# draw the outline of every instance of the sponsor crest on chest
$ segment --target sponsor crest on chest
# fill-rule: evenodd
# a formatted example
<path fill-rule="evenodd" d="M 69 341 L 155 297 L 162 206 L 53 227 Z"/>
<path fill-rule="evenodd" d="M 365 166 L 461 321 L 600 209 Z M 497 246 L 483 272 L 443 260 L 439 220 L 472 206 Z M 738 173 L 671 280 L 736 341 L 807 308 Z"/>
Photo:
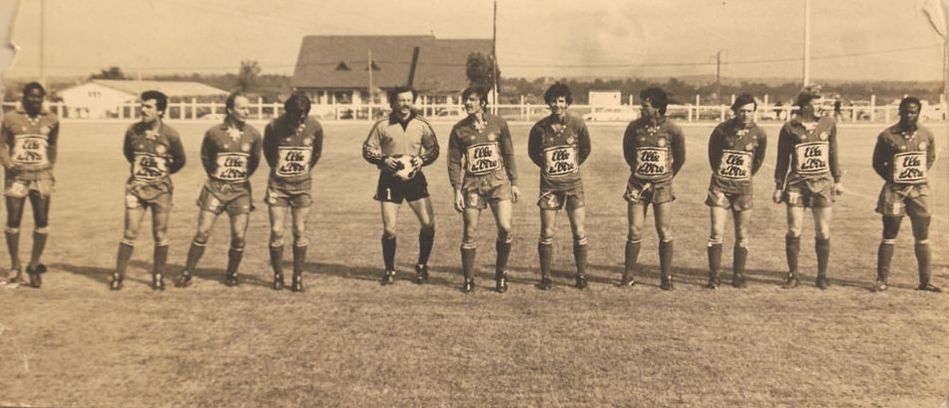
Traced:
<path fill-rule="evenodd" d="M 669 150 L 667 147 L 639 147 L 636 151 L 637 158 L 634 173 L 637 177 L 648 180 L 652 179 L 656 179 L 671 173 Z"/>
<path fill-rule="evenodd" d="M 907 152 L 894 155 L 893 164 L 893 181 L 899 183 L 923 183 L 927 181 L 926 157 L 925 152 Z"/>
<path fill-rule="evenodd" d="M 483 143 L 469 146 L 466 151 L 467 173 L 473 175 L 481 175 L 493 172 L 501 167 L 501 159 L 497 143 Z"/>
<path fill-rule="evenodd" d="M 155 180 L 167 176 L 168 172 L 167 159 L 161 156 L 141 152 L 135 154 L 133 162 L 132 174 L 135 179 L 145 181 Z"/>
<path fill-rule="evenodd" d="M 286 177 L 299 175 L 308 173 L 312 150 L 308 148 L 285 146 L 278 148 L 278 161 L 275 173 L 277 176 Z"/>
<path fill-rule="evenodd" d="M 723 150 L 719 167 L 716 174 L 720 178 L 732 180 L 750 180 L 752 171 L 752 161 L 753 157 L 751 152 L 736 150 Z"/>
<path fill-rule="evenodd" d="M 796 172 L 801 175 L 813 175 L 825 173 L 829 171 L 829 144 L 822 141 L 816 142 L 801 143 L 795 146 Z"/>
<path fill-rule="evenodd" d="M 216 159 L 216 166 L 213 177 L 219 180 L 235 182 L 238 181 L 245 181 L 248 177 L 248 163 L 249 155 L 245 153 L 239 153 L 234 152 L 230 153 L 219 153 Z"/>
<path fill-rule="evenodd" d="M 557 146 L 545 149 L 545 165 L 544 172 L 551 177 L 562 176 L 578 172 L 579 166 L 576 157 L 575 149 L 571 146 Z"/>

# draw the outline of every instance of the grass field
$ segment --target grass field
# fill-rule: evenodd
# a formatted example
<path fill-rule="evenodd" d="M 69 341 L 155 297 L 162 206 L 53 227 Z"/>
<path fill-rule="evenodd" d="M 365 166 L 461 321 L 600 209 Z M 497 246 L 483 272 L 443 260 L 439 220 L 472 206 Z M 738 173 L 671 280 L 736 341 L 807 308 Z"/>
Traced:
<path fill-rule="evenodd" d="M 124 124 L 71 123 L 63 124 L 50 240 L 44 261 L 51 267 L 41 290 L 0 290 L 0 406 L 576 406 L 581 405 L 743 407 L 939 407 L 949 392 L 949 296 L 915 292 L 916 272 L 910 227 L 905 224 L 897 248 L 889 292 L 871 295 L 881 225 L 873 209 L 881 183 L 869 162 L 877 128 L 852 127 L 839 130 L 845 184 L 849 191 L 835 206 L 830 291 L 816 290 L 812 224 L 805 228 L 801 254 L 802 287 L 788 292 L 778 287 L 784 276 L 784 208 L 770 202 L 777 127 L 767 127 L 772 142 L 764 168 L 757 178 L 749 289 L 709 291 L 702 287 L 706 279 L 707 208 L 703 205 L 709 177 L 705 147 L 711 126 L 686 127 L 688 161 L 675 183 L 676 291 L 659 291 L 657 244 L 650 218 L 642 253 L 642 285 L 627 290 L 613 286 L 622 271 L 626 206 L 621 197 L 628 173 L 621 155 L 622 125 L 592 125 L 593 152 L 584 169 L 590 238 L 591 289 L 573 290 L 571 239 L 564 215 L 555 245 L 555 290 L 536 291 L 538 218 L 536 205 L 538 172 L 526 155 L 527 125 L 512 125 L 524 199 L 514 207 L 515 243 L 510 265 L 513 286 L 505 295 L 492 292 L 494 227 L 487 213 L 481 223 L 478 290 L 469 296 L 459 292 L 461 219 L 453 210 L 444 156 L 426 171 L 436 212 L 437 234 L 431 265 L 433 284 L 419 288 L 408 281 L 417 251 L 417 224 L 407 207 L 401 213 L 398 261 L 401 272 L 396 286 L 382 288 L 377 282 L 381 266 L 379 205 L 371 200 L 377 172 L 359 156 L 368 124 L 328 124 L 324 157 L 316 169 L 306 293 L 272 292 L 266 251 L 268 228 L 262 197 L 266 181 L 266 165 L 253 179 L 258 210 L 252 215 L 239 289 L 221 284 L 226 259 L 227 223 L 219 221 L 192 288 L 154 293 L 150 289 L 151 235 L 144 229 L 123 292 L 107 290 L 122 226 L 123 186 L 128 171 L 120 150 Z M 205 124 L 180 124 L 190 163 L 175 177 L 177 206 L 172 215 L 170 271 L 180 270 L 198 217 L 194 203 L 204 179 L 197 152 Z M 933 173 L 936 210 L 931 236 L 934 247 L 934 282 L 949 289 L 946 125 L 935 127 L 941 154 Z M 20 251 L 28 257 L 31 223 L 27 214 Z M 448 123 L 435 126 L 443 146 L 447 146 Z M 732 264 L 729 249 L 723 263 Z"/>

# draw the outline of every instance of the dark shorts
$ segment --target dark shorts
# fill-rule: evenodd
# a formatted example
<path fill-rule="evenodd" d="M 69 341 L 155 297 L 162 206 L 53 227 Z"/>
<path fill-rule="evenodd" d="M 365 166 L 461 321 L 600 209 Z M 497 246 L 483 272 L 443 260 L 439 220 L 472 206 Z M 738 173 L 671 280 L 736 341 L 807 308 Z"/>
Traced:
<path fill-rule="evenodd" d="M 312 205 L 312 197 L 309 189 L 295 188 L 290 188 L 272 183 L 270 183 L 265 194 L 265 201 L 269 206 L 278 207 L 304 208 Z"/>
<path fill-rule="evenodd" d="M 493 202 L 513 199 L 511 183 L 506 180 L 502 183 L 488 188 L 472 188 L 464 193 L 465 208 L 470 209 L 483 209 L 487 208 L 489 204 Z"/>
<path fill-rule="evenodd" d="M 8 172 L 5 177 L 5 182 L 4 195 L 13 198 L 24 198 L 32 192 L 36 192 L 42 197 L 48 197 L 53 193 L 55 181 L 50 170 L 45 170 L 38 172 L 32 172 L 25 174 L 22 172 Z"/>
<path fill-rule="evenodd" d="M 225 211 L 231 216 L 251 213 L 254 209 L 249 182 L 232 186 L 228 186 L 213 192 L 211 187 L 205 185 L 197 201 L 197 205 L 204 211 L 209 211 L 219 215 Z"/>
<path fill-rule="evenodd" d="M 582 185 L 567 190 L 551 191 L 541 191 L 539 199 L 537 203 L 538 207 L 545 210 L 559 210 L 565 207 L 568 211 L 585 207 L 585 195 Z"/>
<path fill-rule="evenodd" d="M 929 197 L 930 189 L 927 184 L 899 186 L 887 182 L 883 187 L 880 193 L 876 209 L 877 212 L 885 216 L 898 216 L 909 215 L 912 217 L 927 217 L 931 216 L 931 205 Z"/>
<path fill-rule="evenodd" d="M 753 209 L 753 194 L 749 193 L 737 193 L 725 192 L 715 188 L 710 188 L 706 199 L 705 204 L 710 207 L 718 207 L 728 209 L 735 211 L 743 211 Z"/>
<path fill-rule="evenodd" d="M 793 207 L 816 208 L 823 208 L 832 207 L 836 198 L 833 189 L 834 185 L 832 181 L 827 181 L 809 182 L 805 180 L 800 180 L 785 187 L 783 199 L 787 205 Z"/>
<path fill-rule="evenodd" d="M 413 178 L 408 181 L 404 181 L 390 173 L 383 171 L 380 175 L 374 199 L 381 202 L 389 202 L 401 204 L 404 201 L 414 201 L 429 197 L 429 193 L 427 189 L 427 182 L 424 173 L 420 172 Z"/>
<path fill-rule="evenodd" d="M 666 182 L 658 184 L 650 183 L 642 183 L 631 180 L 627 183 L 627 187 L 623 197 L 629 204 L 662 204 L 672 202 L 676 199 L 674 192 L 672 182 Z"/>

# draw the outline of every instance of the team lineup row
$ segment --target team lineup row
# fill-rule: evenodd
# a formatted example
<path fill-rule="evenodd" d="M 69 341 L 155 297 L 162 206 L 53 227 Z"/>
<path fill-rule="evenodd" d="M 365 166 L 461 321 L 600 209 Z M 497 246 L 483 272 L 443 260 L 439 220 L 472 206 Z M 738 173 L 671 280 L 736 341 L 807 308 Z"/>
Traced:
<path fill-rule="evenodd" d="M 189 287 L 217 217 L 227 211 L 232 232 L 224 283 L 237 286 L 249 216 L 253 209 L 249 179 L 264 158 L 271 170 L 265 195 L 271 227 L 269 249 L 275 291 L 286 287 L 283 268 L 286 219 L 290 217 L 292 244 L 291 292 L 303 292 L 303 271 L 307 250 L 306 224 L 311 204 L 312 170 L 322 156 L 323 128 L 310 114 L 310 99 L 297 91 L 284 102 L 285 112 L 266 125 L 263 136 L 246 121 L 250 114 L 248 98 L 239 93 L 228 95 L 224 122 L 207 130 L 201 145 L 201 161 L 208 178 L 200 193 L 198 225 L 187 255 L 185 267 L 174 280 L 175 287 Z M 506 268 L 512 245 L 512 204 L 521 199 L 511 134 L 503 118 L 487 113 L 487 92 L 472 86 L 461 95 L 467 115 L 451 128 L 448 145 L 448 174 L 454 191 L 453 206 L 463 215 L 464 231 L 460 247 L 465 293 L 474 291 L 477 228 L 482 210 L 490 207 L 497 225 L 495 289 L 503 294 L 508 288 Z M 5 172 L 7 219 L 5 234 L 12 275 L 4 285 L 40 287 L 46 267 L 40 262 L 46 239 L 59 127 L 58 117 L 42 107 L 47 92 L 38 82 L 24 86 L 21 107 L 3 115 L 0 156 Z M 796 98 L 797 115 L 782 126 L 779 136 L 773 202 L 786 204 L 788 220 L 785 246 L 788 268 L 784 289 L 799 286 L 798 261 L 805 209 L 810 208 L 815 223 L 816 287 L 829 288 L 830 224 L 834 200 L 842 193 L 835 120 L 816 111 L 816 95 L 806 91 Z M 437 161 L 441 151 L 432 126 L 413 109 L 418 92 L 407 86 L 389 91 L 390 116 L 375 123 L 362 147 L 363 158 L 380 169 L 375 198 L 380 203 L 383 225 L 381 243 L 384 265 L 381 284 L 394 283 L 397 215 L 403 201 L 407 202 L 420 223 L 416 284 L 428 282 L 428 262 L 436 235 L 432 207 L 423 168 Z M 658 239 L 662 290 L 673 290 L 674 241 L 670 227 L 674 179 L 686 160 L 683 130 L 665 116 L 669 96 L 660 88 L 647 88 L 640 93 L 642 116 L 627 125 L 623 139 L 623 153 L 630 170 L 626 191 L 628 230 L 621 286 L 634 286 L 647 206 L 652 205 Z M 582 119 L 566 112 L 573 101 L 569 87 L 557 82 L 543 96 L 552 113 L 530 128 L 527 156 L 540 168 L 540 237 L 537 248 L 540 266 L 539 290 L 550 290 L 555 220 L 565 208 L 571 227 L 578 290 L 587 288 L 587 236 L 585 225 L 585 200 L 581 168 L 591 152 L 590 134 Z M 884 292 L 897 235 L 904 215 L 911 219 L 919 276 L 919 290 L 942 292 L 931 281 L 931 253 L 928 237 L 931 209 L 927 175 L 936 158 L 933 133 L 917 123 L 922 103 L 910 96 L 900 102 L 900 120 L 879 134 L 873 155 L 873 168 L 884 181 L 876 210 L 882 215 L 883 237 L 878 249 L 877 278 L 871 290 Z M 172 175 L 184 167 L 187 159 L 178 133 L 162 120 L 169 98 L 155 90 L 141 93 L 141 120 L 127 129 L 122 149 L 132 171 L 126 185 L 125 226 L 110 287 L 121 291 L 143 217 L 151 208 L 154 243 L 152 289 L 163 290 L 168 251 L 167 229 L 172 200 Z M 734 116 L 715 127 L 709 139 L 708 160 L 712 172 L 706 201 L 712 222 L 707 245 L 710 289 L 719 288 L 725 226 L 729 213 L 735 221 L 735 237 L 731 286 L 746 288 L 745 270 L 753 191 L 752 179 L 764 161 L 768 136 L 753 120 L 757 105 L 752 95 L 740 95 L 731 106 Z M 21 218 L 28 198 L 34 213 L 33 246 L 25 277 L 18 253 Z"/>

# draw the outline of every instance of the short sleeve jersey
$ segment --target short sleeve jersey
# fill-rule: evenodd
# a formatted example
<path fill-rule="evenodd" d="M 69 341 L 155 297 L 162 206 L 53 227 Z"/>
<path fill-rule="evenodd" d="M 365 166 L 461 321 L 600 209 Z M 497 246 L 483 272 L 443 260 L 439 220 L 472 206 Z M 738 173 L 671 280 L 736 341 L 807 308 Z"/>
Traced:
<path fill-rule="evenodd" d="M 547 116 L 536 123 L 530 131 L 528 145 L 528 153 L 533 162 L 540 167 L 540 191 L 563 191 L 581 187 L 582 183 L 581 166 L 588 157 L 591 151 L 591 142 L 589 132 L 585 123 L 582 118 L 568 113 L 562 119 L 555 115 Z"/>
<path fill-rule="evenodd" d="M 55 158 L 52 153 L 58 141 L 59 119 L 54 113 L 42 109 L 36 118 L 31 118 L 23 108 L 19 109 L 5 113 L 2 122 L 2 137 L 9 150 L 11 163 L 17 166 L 19 177 L 30 179 L 42 177 L 52 169 Z"/>
<path fill-rule="evenodd" d="M 506 121 L 501 117 L 485 113 L 481 122 L 470 116 L 461 120 L 452 128 L 449 138 L 449 154 L 448 167 L 450 182 L 455 189 L 467 190 L 475 186 L 483 188 L 491 188 L 501 184 L 505 181 L 510 181 L 513 185 L 517 185 L 517 173 L 511 137 Z"/>

